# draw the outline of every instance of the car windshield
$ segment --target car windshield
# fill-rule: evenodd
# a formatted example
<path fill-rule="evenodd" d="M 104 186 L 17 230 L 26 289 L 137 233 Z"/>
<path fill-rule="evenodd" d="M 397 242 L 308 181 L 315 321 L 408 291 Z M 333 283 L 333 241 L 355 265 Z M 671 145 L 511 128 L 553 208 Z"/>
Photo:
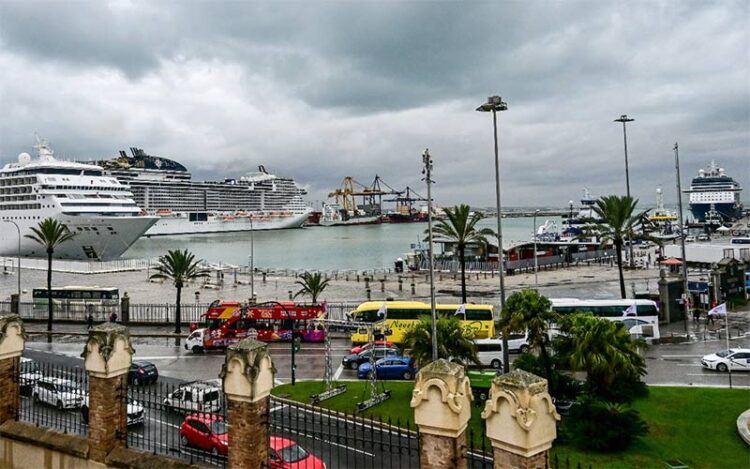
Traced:
<path fill-rule="evenodd" d="M 216 435 L 222 435 L 228 432 L 228 428 L 224 420 L 216 420 L 212 422 L 211 427 L 212 433 Z"/>
<path fill-rule="evenodd" d="M 722 358 L 724 358 L 734 352 L 731 350 L 723 350 L 725 351 L 717 352 L 716 355 Z"/>
<path fill-rule="evenodd" d="M 305 459 L 308 455 L 305 449 L 298 445 L 294 444 L 281 449 L 279 452 L 282 460 L 290 463 L 299 461 Z"/>

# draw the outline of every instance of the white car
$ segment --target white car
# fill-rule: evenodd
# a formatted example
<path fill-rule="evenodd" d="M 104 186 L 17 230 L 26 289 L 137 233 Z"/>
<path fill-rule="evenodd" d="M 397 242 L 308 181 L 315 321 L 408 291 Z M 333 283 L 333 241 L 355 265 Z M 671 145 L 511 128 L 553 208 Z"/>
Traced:
<path fill-rule="evenodd" d="M 174 391 L 168 394 L 163 403 L 165 410 L 171 410 L 181 412 L 217 412 L 221 410 L 223 404 L 222 393 L 222 388 L 217 384 L 216 380 L 209 380 L 207 381 L 197 381 L 184 384 L 180 386 Z"/>
<path fill-rule="evenodd" d="M 704 356 L 701 360 L 702 366 L 709 369 L 725 372 L 731 368 L 732 371 L 750 371 L 750 349 L 738 348 L 733 348 Z"/>
<path fill-rule="evenodd" d="M 39 371 L 39 367 L 38 363 L 26 357 L 21 357 L 20 362 L 20 369 L 19 380 L 20 392 L 22 396 L 31 396 L 35 385 L 43 376 Z"/>
<path fill-rule="evenodd" d="M 508 335 L 508 348 L 509 352 L 527 353 L 530 349 L 529 341 L 528 336 L 528 332 L 514 332 Z"/>
<path fill-rule="evenodd" d="M 56 406 L 59 410 L 68 409 L 76 409 L 81 407 L 84 401 L 86 394 L 75 382 L 59 378 L 47 377 L 41 377 L 35 384 L 33 390 L 33 396 L 34 402 L 42 402 Z"/>

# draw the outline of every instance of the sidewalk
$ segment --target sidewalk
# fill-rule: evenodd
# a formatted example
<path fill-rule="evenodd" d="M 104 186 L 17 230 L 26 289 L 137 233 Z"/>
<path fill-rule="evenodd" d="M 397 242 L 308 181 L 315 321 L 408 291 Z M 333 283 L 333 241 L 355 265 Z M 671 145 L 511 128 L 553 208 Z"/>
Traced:
<path fill-rule="evenodd" d="M 665 325 L 660 325 L 661 335 L 663 338 L 672 336 L 677 337 L 684 337 L 686 334 L 691 342 L 713 339 L 726 339 L 726 324 L 724 318 L 718 318 L 712 321 L 708 321 L 706 315 L 702 314 L 699 322 L 697 323 L 691 318 L 687 319 L 687 324 L 683 321 L 679 321 Z M 727 316 L 728 320 L 730 338 L 746 336 L 750 335 L 750 303 L 734 311 L 729 311 Z"/>

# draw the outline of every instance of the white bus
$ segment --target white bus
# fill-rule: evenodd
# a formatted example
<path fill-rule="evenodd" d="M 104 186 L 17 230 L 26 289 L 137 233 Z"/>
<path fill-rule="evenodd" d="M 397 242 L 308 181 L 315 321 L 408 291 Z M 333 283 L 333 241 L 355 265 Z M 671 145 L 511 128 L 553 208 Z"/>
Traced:
<path fill-rule="evenodd" d="M 96 320 L 107 318 L 111 312 L 119 312 L 120 299 L 119 294 L 119 289 L 114 287 L 84 286 L 66 286 L 62 287 L 53 287 L 51 291 L 55 319 L 81 319 L 87 317 L 89 313 L 93 314 Z M 32 290 L 33 304 L 33 309 L 36 317 L 46 317 L 48 300 L 48 293 L 46 288 L 36 288 Z"/>
<path fill-rule="evenodd" d="M 563 315 L 579 312 L 586 312 L 607 320 L 623 322 L 633 337 L 656 340 L 660 338 L 659 323 L 659 310 L 657 305 L 654 301 L 641 299 L 586 300 L 571 298 L 550 298 L 553 311 Z"/>

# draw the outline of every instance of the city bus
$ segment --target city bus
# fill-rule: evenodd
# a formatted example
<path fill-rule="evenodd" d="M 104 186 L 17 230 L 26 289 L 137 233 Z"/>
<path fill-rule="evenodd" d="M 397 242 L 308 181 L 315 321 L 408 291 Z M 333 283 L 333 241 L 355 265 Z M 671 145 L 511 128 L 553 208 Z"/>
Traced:
<path fill-rule="evenodd" d="M 378 327 L 375 331 L 375 335 L 383 334 L 378 329 L 384 331 L 388 341 L 395 343 L 402 343 L 405 332 L 414 327 L 418 322 L 420 316 L 431 316 L 431 307 L 428 303 L 413 301 L 369 301 L 358 306 L 349 316 L 353 322 L 377 323 Z M 480 304 L 446 304 L 436 304 L 436 312 L 438 316 L 458 316 L 464 329 L 472 334 L 474 339 L 493 338 L 495 334 L 492 305 Z M 367 330 L 356 330 L 351 337 L 352 342 L 356 344 L 364 343 L 369 341 Z"/>
<path fill-rule="evenodd" d="M 113 312 L 119 313 L 120 302 L 119 289 L 114 287 L 84 286 L 65 286 L 63 287 L 53 287 L 51 293 L 53 309 L 58 319 L 79 319 L 87 317 L 89 313 L 93 314 L 97 320 L 108 317 Z M 33 306 L 34 313 L 47 314 L 48 305 L 48 292 L 46 288 L 36 288 L 32 290 Z"/>
<path fill-rule="evenodd" d="M 315 322 L 325 317 L 325 308 L 321 305 L 299 305 L 292 302 L 283 302 L 260 305 L 243 305 L 237 301 L 213 302 L 204 316 L 203 328 L 198 328 L 198 324 L 191 324 L 191 333 L 185 343 L 185 348 L 197 353 L 207 350 L 224 349 L 246 337 L 250 337 L 264 342 L 299 340 L 307 342 L 323 342 L 326 336 L 324 329 Z"/>
<path fill-rule="evenodd" d="M 586 312 L 607 320 L 623 322 L 632 336 L 647 339 L 660 339 L 659 322 L 659 310 L 655 301 L 639 299 L 586 300 L 571 298 L 549 298 L 552 305 L 552 310 L 562 315 L 571 314 L 577 312 Z M 628 311 L 632 306 L 632 310 Z"/>

